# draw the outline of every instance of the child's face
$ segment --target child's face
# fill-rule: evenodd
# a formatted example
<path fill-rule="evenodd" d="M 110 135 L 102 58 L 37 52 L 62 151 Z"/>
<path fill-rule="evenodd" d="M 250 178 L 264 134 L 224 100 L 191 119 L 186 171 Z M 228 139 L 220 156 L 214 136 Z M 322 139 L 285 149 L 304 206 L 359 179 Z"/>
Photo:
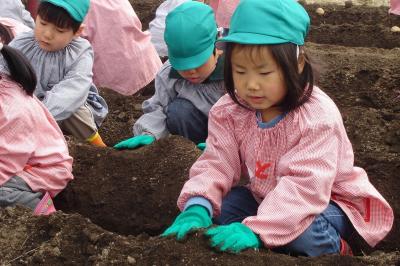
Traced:
<path fill-rule="evenodd" d="M 42 49 L 49 52 L 61 50 L 67 46 L 73 39 L 75 37 L 79 36 L 80 30 L 78 32 L 74 33 L 72 29 L 65 29 L 59 28 L 55 25 L 42 19 L 38 14 L 36 18 L 36 23 L 34 31 L 35 37 L 39 44 Z"/>
<path fill-rule="evenodd" d="M 269 48 L 266 46 L 258 50 L 254 50 L 239 48 L 237 47 L 233 48 L 231 60 L 232 64 L 232 72 L 235 89 L 238 96 L 246 102 L 250 106 L 255 109 L 260 111 L 264 122 L 268 122 L 281 112 L 277 106 L 284 98 L 287 92 L 286 86 L 283 77 L 282 71 L 278 66 L 271 53 Z"/>
<path fill-rule="evenodd" d="M 215 54 L 213 53 L 207 61 L 207 62 L 197 68 L 188 70 L 178 71 L 178 72 L 182 77 L 191 82 L 197 84 L 201 83 L 207 79 L 215 69 L 218 59 L 218 58 L 222 53 L 223 52 L 217 49 L 216 50 Z"/>

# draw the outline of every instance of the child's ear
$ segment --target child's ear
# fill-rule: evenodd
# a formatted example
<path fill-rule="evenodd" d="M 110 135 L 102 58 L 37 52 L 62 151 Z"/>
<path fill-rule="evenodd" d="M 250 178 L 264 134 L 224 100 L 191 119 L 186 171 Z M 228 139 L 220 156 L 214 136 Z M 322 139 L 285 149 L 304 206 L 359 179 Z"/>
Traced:
<path fill-rule="evenodd" d="M 75 32 L 74 37 L 78 37 L 81 36 L 82 33 L 84 29 L 84 25 L 82 24 L 81 24 L 78 30 Z"/>
<path fill-rule="evenodd" d="M 217 60 L 219 57 L 220 56 L 223 54 L 223 50 L 221 50 L 217 48 L 215 48 L 215 59 Z"/>
<path fill-rule="evenodd" d="M 303 72 L 306 61 L 305 57 L 303 53 L 302 52 L 299 56 L 298 61 L 298 73 L 301 74 Z"/>

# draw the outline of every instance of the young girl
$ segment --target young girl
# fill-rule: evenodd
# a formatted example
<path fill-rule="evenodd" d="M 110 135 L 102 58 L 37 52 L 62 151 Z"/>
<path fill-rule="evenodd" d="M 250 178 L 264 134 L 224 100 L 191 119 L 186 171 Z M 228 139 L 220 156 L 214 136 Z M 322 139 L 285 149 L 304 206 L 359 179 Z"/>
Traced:
<path fill-rule="evenodd" d="M 48 214 L 55 211 L 51 198 L 57 195 L 67 184 L 72 178 L 72 159 L 69 155 L 67 146 L 62 133 L 53 117 L 41 103 L 32 94 L 36 86 L 36 77 L 33 69 L 25 57 L 18 51 L 0 42 L 0 207 L 12 206 L 18 204 L 31 208 L 35 214 Z"/>
<path fill-rule="evenodd" d="M 94 145 L 102 147 L 106 146 L 98 133 L 98 128 L 106 117 L 108 110 L 106 102 L 99 94 L 92 80 L 93 51 L 89 42 L 80 37 L 83 28 L 81 24 L 89 10 L 89 0 L 43 0 L 40 4 L 36 18 L 35 31 L 19 34 L 9 45 L 18 49 L 29 59 L 37 74 L 38 85 L 34 93 L 44 104 L 59 124 L 61 128 L 66 134 L 70 134 L 81 140 L 85 140 Z"/>
<path fill-rule="evenodd" d="M 184 186 L 178 200 L 178 207 L 183 211 L 163 235 L 176 235 L 177 239 L 183 238 L 190 230 L 209 227 L 212 223 L 212 216 L 217 226 L 205 232 L 211 239 L 211 245 L 223 251 L 239 252 L 244 249 L 266 247 L 278 252 L 296 255 L 315 256 L 332 253 L 351 254 L 347 242 L 358 233 L 369 245 L 374 246 L 387 235 L 393 225 L 393 211 L 387 202 L 369 181 L 366 173 L 363 169 L 353 166 L 354 155 L 339 110 L 331 99 L 313 83 L 313 70 L 303 46 L 310 22 L 309 17 L 303 7 L 293 0 L 242 0 L 233 15 L 229 35 L 221 40 L 227 42 L 225 82 L 228 94 L 220 99 L 210 112 L 207 148 L 191 169 L 190 178 Z M 247 176 L 247 185 L 239 186 L 240 176 Z"/>
<path fill-rule="evenodd" d="M 132 95 L 151 82 L 162 65 L 161 61 L 151 41 L 150 33 L 146 31 L 142 32 L 142 25 L 140 21 L 128 0 L 90 0 L 90 8 L 84 22 L 85 27 L 82 36 L 90 41 L 94 51 L 93 80 L 97 87 L 106 87 L 124 95 Z"/>

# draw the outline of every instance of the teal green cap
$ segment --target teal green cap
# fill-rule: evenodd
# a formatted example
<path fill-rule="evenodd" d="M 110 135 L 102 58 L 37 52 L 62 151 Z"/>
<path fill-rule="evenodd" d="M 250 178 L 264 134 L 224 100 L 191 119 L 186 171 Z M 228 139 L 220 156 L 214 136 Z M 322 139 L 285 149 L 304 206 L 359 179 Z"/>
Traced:
<path fill-rule="evenodd" d="M 83 22 L 84 19 L 87 13 L 88 13 L 90 1 L 88 0 L 42 0 L 42 2 L 48 2 L 52 4 L 62 8 L 66 10 L 71 17 L 75 20 L 79 22 Z"/>
<path fill-rule="evenodd" d="M 173 68 L 177 70 L 185 70 L 197 68 L 205 63 L 213 53 L 215 45 L 217 33 L 217 27 L 213 10 L 208 5 L 195 1 L 189 1 L 180 5 L 168 14 L 166 18 L 166 26 L 164 34 L 164 38 L 168 48 L 168 54 L 169 60 Z"/>
<path fill-rule="evenodd" d="M 292 43 L 298 45 L 304 45 L 304 40 L 307 34 L 310 23 L 310 19 L 305 9 L 295 0 L 242 0 L 237 7 L 231 19 L 229 33 L 227 36 L 219 40 L 223 42 L 232 42 L 244 44 L 271 44 Z"/>

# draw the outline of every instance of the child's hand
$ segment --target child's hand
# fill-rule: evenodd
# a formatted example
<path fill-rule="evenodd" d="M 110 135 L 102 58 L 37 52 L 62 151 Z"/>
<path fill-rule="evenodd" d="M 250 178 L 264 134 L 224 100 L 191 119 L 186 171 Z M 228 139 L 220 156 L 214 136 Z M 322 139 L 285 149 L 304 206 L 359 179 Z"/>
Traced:
<path fill-rule="evenodd" d="M 262 247 L 262 243 L 260 239 L 250 228 L 245 225 L 241 223 L 236 222 L 231 224 L 218 226 L 210 229 L 205 232 L 205 235 L 211 238 L 211 246 L 216 248 L 222 251 L 230 251 L 234 253 L 238 253 L 245 249 L 250 248 L 258 248 Z"/>
<path fill-rule="evenodd" d="M 152 144 L 155 140 L 156 139 L 152 136 L 148 135 L 140 135 L 122 141 L 118 143 L 113 147 L 118 150 L 125 149 L 134 149 L 143 146 Z"/>
<path fill-rule="evenodd" d="M 204 150 L 206 147 L 206 143 L 202 142 L 203 143 L 198 143 L 197 146 L 197 148 L 203 151 L 204 151 Z"/>
<path fill-rule="evenodd" d="M 176 240 L 181 240 L 191 231 L 195 229 L 205 228 L 209 227 L 212 223 L 208 210 L 204 207 L 199 205 L 193 205 L 183 212 L 179 214 L 172 225 L 164 231 L 164 233 L 160 236 L 164 237 L 172 235 L 176 235 Z"/>

